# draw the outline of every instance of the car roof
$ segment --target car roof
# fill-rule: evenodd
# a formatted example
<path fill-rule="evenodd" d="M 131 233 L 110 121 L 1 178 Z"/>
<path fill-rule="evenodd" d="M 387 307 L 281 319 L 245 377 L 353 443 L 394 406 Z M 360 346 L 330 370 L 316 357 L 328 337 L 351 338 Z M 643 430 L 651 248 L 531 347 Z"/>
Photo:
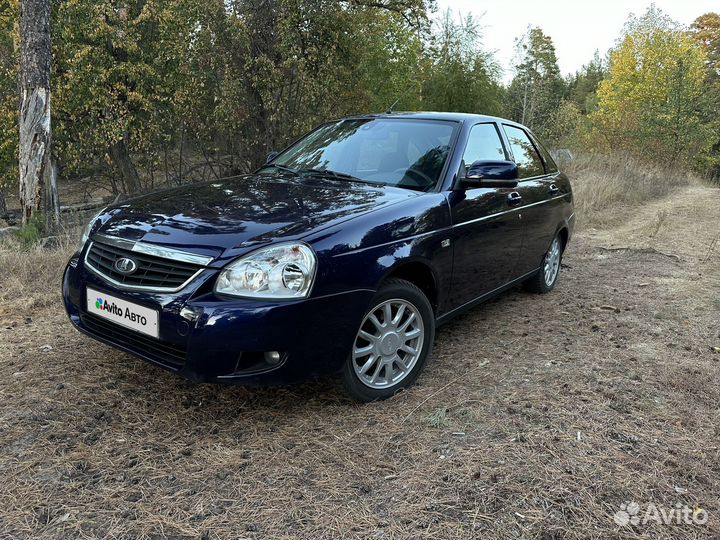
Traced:
<path fill-rule="evenodd" d="M 502 118 L 488 115 L 477 114 L 456 112 L 444 112 L 420 111 L 418 112 L 399 112 L 372 114 L 356 115 L 343 118 L 340 120 L 357 119 L 386 118 L 417 119 L 422 120 L 440 120 L 458 122 L 468 122 L 472 123 L 483 122 L 500 122 L 520 126 L 517 122 Z"/>

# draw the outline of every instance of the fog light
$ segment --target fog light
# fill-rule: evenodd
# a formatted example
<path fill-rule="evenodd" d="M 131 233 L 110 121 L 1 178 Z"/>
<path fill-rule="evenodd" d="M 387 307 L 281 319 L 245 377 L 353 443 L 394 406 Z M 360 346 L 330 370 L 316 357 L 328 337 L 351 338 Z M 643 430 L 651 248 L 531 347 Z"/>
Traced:
<path fill-rule="evenodd" d="M 188 307 L 183 307 L 180 312 L 180 316 L 187 320 L 187 321 L 194 322 L 199 318 L 201 314 L 201 310 Z"/>
<path fill-rule="evenodd" d="M 275 365 L 279 363 L 281 358 L 281 354 L 277 351 L 269 351 L 264 353 L 264 357 L 266 362 L 271 365 Z"/>

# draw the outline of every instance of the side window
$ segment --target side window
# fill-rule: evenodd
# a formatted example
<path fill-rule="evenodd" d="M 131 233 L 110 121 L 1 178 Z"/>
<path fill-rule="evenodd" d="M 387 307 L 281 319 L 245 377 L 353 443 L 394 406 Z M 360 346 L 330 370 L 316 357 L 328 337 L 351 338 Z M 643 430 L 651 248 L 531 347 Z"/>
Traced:
<path fill-rule="evenodd" d="M 514 126 L 504 125 L 504 129 L 509 141 L 512 152 L 516 163 L 518 167 L 519 178 L 522 179 L 545 174 L 543 163 L 536 149 L 525 131 Z"/>
<path fill-rule="evenodd" d="M 498 132 L 495 124 L 490 123 L 478 124 L 472 127 L 463 156 L 464 164 L 469 167 L 472 163 L 482 160 L 506 160 L 507 158 Z"/>
<path fill-rule="evenodd" d="M 550 153 L 540 142 L 535 139 L 535 145 L 539 150 L 542 157 L 545 163 L 547 173 L 555 173 L 559 170 Z"/>

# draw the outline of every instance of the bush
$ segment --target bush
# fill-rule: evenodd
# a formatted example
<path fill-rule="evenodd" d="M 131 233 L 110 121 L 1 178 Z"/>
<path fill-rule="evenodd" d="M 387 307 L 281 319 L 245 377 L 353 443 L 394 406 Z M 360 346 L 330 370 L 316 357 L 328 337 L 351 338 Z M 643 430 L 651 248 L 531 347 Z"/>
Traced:
<path fill-rule="evenodd" d="M 23 226 L 17 233 L 17 237 L 23 247 L 28 248 L 33 246 L 39 243 L 45 231 L 45 220 L 42 214 L 37 213 L 31 218 L 30 222 Z"/>

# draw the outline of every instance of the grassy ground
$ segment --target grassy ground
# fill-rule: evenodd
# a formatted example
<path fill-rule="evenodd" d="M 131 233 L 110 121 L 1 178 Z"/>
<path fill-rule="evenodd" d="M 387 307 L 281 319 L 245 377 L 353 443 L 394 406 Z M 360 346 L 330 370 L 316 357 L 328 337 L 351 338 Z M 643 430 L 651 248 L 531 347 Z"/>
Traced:
<path fill-rule="evenodd" d="M 0 493 L 0 537 L 45 539 L 96 538 L 310 538 L 539 538 L 717 538 L 720 534 L 720 348 L 720 248 L 717 244 L 720 190 L 690 186 L 636 208 L 614 211 L 613 225 L 592 229 L 601 221 L 590 213 L 567 253 L 558 290 L 540 297 L 514 290 L 439 329 L 434 356 L 418 385 L 386 402 L 357 406 L 324 381 L 286 388 L 256 389 L 194 385 L 74 333 L 65 319 L 58 290 L 62 267 L 71 249 L 21 252 L 11 246 L 0 251 Z M 705 509 L 710 517 L 706 525 L 616 525 L 612 516 L 628 500 L 673 510 L 676 504 Z"/>
<path fill-rule="evenodd" d="M 576 209 L 583 222 L 583 226 L 611 227 L 636 207 L 656 199 L 664 197 L 679 189 L 692 185 L 701 185 L 700 179 L 681 171 L 672 171 L 658 165 L 653 165 L 641 162 L 629 155 L 580 154 L 565 168 L 573 181 Z"/>

